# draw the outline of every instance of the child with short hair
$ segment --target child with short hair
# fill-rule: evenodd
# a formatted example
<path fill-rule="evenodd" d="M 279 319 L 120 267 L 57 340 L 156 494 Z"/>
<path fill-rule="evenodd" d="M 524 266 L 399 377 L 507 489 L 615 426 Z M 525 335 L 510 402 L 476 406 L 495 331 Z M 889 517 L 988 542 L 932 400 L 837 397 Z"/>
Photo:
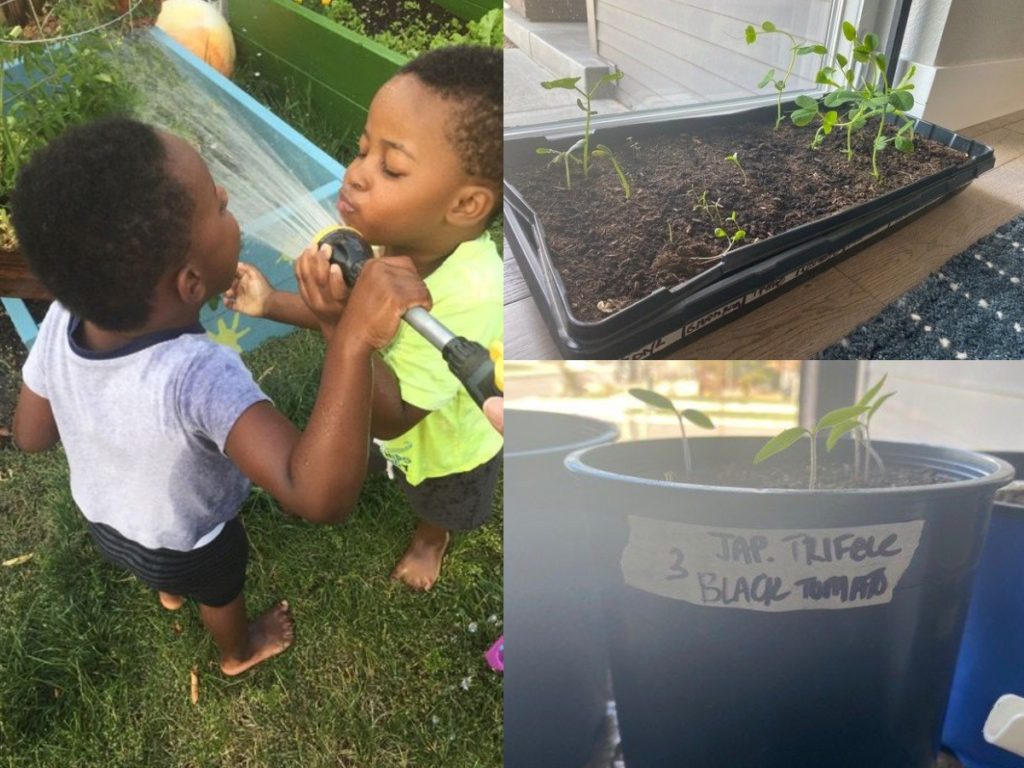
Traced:
<path fill-rule="evenodd" d="M 434 301 L 433 315 L 453 332 L 489 346 L 502 337 L 502 261 L 485 227 L 500 207 L 502 176 L 502 58 L 499 50 L 472 46 L 456 46 L 428 52 L 402 67 L 374 96 L 356 157 L 347 168 L 336 206 L 343 221 L 383 249 L 383 256 L 404 255 L 413 260 Z M 501 462 L 502 440 L 432 345 L 404 323 L 393 341 L 374 360 L 376 374 L 372 429 L 384 455 L 399 471 L 398 482 L 419 520 L 412 542 L 391 575 L 417 589 L 429 589 L 437 579 L 451 531 L 478 528 L 488 519 Z M 240 263 L 238 280 L 225 296 L 226 303 L 240 312 L 322 330 L 330 338 L 338 318 L 347 316 L 351 299 L 338 267 L 331 267 L 325 254 L 306 253 L 295 264 L 301 295 L 274 291 L 257 269 Z"/>
<path fill-rule="evenodd" d="M 429 296 L 410 260 L 382 260 L 363 272 L 327 352 L 320 392 L 305 431 L 300 433 L 265 397 L 236 353 L 209 340 L 198 320 L 203 304 L 232 285 L 241 244 L 238 224 L 227 208 L 227 192 L 215 184 L 199 154 L 182 139 L 131 119 L 115 118 L 72 129 L 38 152 L 23 169 L 12 196 L 14 225 L 30 267 L 55 297 L 26 362 L 14 422 L 14 440 L 24 451 L 43 451 L 62 441 L 68 458 L 72 494 L 101 553 L 157 591 L 165 608 L 178 609 L 186 596 L 199 601 L 201 618 L 218 646 L 222 672 L 234 676 L 287 648 L 293 640 L 293 619 L 284 600 L 249 624 L 243 592 L 248 546 L 237 512 L 253 481 L 275 496 L 285 509 L 317 523 L 346 518 L 357 500 L 366 470 L 372 393 L 372 353 L 393 338 L 402 314 L 413 305 L 429 306 Z"/>

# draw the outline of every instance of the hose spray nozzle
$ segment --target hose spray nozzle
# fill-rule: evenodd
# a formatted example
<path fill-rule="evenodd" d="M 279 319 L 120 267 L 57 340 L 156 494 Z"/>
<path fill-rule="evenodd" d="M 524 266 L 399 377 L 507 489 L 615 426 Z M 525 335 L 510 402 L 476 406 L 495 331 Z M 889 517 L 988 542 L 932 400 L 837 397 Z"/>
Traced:
<path fill-rule="evenodd" d="M 495 366 L 490 354 L 480 343 L 456 336 L 442 324 L 421 307 L 412 307 L 403 315 L 403 319 L 440 351 L 452 374 L 456 376 L 479 407 L 489 397 L 503 395 L 495 382 Z M 354 285 L 365 262 L 373 256 L 372 248 L 367 240 L 355 229 L 347 226 L 336 226 L 321 231 L 316 236 L 317 247 L 328 245 L 331 250 L 330 262 L 340 266 L 343 278 L 350 288 Z"/>

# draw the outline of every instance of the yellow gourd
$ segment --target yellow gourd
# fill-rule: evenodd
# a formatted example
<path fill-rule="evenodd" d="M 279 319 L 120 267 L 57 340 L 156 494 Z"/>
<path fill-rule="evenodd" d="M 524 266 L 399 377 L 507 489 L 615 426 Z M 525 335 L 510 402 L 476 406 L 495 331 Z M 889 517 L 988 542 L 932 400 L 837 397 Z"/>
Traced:
<path fill-rule="evenodd" d="M 229 26 L 216 7 L 202 0 L 165 0 L 156 22 L 157 26 L 182 45 L 226 76 L 230 76 L 233 71 L 236 53 L 233 37 Z"/>

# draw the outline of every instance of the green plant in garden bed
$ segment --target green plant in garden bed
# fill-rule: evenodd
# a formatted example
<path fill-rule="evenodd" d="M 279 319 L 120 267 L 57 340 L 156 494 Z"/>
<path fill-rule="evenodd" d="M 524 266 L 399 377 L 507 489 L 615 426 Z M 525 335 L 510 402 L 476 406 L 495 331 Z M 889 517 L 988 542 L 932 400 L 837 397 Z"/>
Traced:
<path fill-rule="evenodd" d="M 848 159 L 853 159 L 853 135 L 877 118 L 877 129 L 872 145 L 872 176 L 879 178 L 877 155 L 891 145 L 903 152 L 913 152 L 913 119 L 905 114 L 914 107 L 913 80 L 917 68 L 912 65 L 897 85 L 890 84 L 886 73 L 887 60 L 876 34 L 868 33 L 862 37 L 852 22 L 844 21 L 842 25 L 843 36 L 851 45 L 850 56 L 836 52 L 833 63 L 822 66 L 816 74 L 815 83 L 833 88 L 820 101 L 806 95 L 799 95 L 795 101 L 797 109 L 789 116 L 794 124 L 801 127 L 821 121 L 810 146 L 819 148 L 825 137 L 837 128 L 846 130 L 846 151 Z M 816 54 L 827 55 L 827 49 L 819 44 L 798 43 L 793 36 L 780 30 L 769 20 L 762 23 L 762 32 L 784 34 L 793 41 L 790 64 L 785 78 L 773 80 L 775 70 L 770 70 L 758 87 L 773 81 L 779 93 L 777 129 L 781 121 L 781 96 L 798 55 Z M 885 135 L 885 126 L 890 117 L 900 123 L 894 135 Z M 746 28 L 747 44 L 755 43 L 758 34 L 752 25 Z M 846 112 L 840 119 L 839 110 Z"/>
<path fill-rule="evenodd" d="M 328 18 L 397 52 L 412 58 L 423 52 L 453 44 L 472 44 L 499 47 L 503 44 L 503 14 L 500 8 L 490 10 L 478 20 L 465 21 L 454 16 L 444 19 L 436 17 L 417 0 L 405 0 L 402 4 L 403 18 L 384 29 L 374 30 L 371 22 L 358 7 L 349 0 L 297 0 L 301 5 L 324 15 Z"/>
<path fill-rule="evenodd" d="M 692 464 L 689 444 L 685 430 L 684 420 L 706 429 L 713 429 L 714 425 L 710 418 L 702 412 L 695 409 L 677 409 L 670 399 L 654 391 L 641 388 L 631 388 L 628 393 L 637 399 L 654 408 L 671 412 L 676 416 L 680 427 L 683 457 L 684 477 L 689 478 L 692 472 Z"/>
<path fill-rule="evenodd" d="M 22 38 L 22 27 L 13 27 L 0 40 L 0 207 L 5 207 L 19 170 L 33 153 L 68 128 L 101 116 L 130 111 L 137 95 L 111 54 L 119 43 L 118 38 L 96 33 L 80 36 L 58 45 L 11 43 Z M 20 65 L 27 77 L 14 78 L 5 68 Z"/>
<path fill-rule="evenodd" d="M 611 150 L 603 144 L 597 144 L 594 150 L 590 149 L 591 117 L 599 113 L 592 109 L 592 100 L 594 95 L 601 86 L 616 82 L 622 78 L 624 73 L 618 71 L 602 76 L 589 92 L 577 86 L 581 77 L 563 78 L 540 83 L 547 90 L 558 89 L 574 90 L 580 95 L 576 100 L 577 105 L 585 114 L 584 136 L 563 152 L 548 148 L 536 148 L 536 153 L 540 155 L 554 155 L 550 164 L 563 163 L 565 170 L 567 188 L 571 188 L 571 163 L 582 166 L 584 178 L 589 177 L 590 157 L 607 159 L 612 165 L 618 177 L 626 199 L 631 198 L 631 187 L 620 165 Z M 581 157 L 574 155 L 579 150 Z"/>

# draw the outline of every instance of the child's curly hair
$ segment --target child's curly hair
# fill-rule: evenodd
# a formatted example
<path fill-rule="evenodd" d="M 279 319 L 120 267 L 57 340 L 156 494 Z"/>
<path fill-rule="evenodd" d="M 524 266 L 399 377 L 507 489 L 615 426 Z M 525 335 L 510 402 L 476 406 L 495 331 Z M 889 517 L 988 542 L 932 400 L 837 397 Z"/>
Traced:
<path fill-rule="evenodd" d="M 21 171 L 11 197 L 13 225 L 30 268 L 61 303 L 78 316 L 111 331 L 134 331 L 147 323 L 157 282 L 170 268 L 183 264 L 188 253 L 194 202 L 185 186 L 169 172 L 166 147 L 153 126 L 118 116 L 72 128 L 35 154 Z"/>
<path fill-rule="evenodd" d="M 458 107 L 450 126 L 449 138 L 463 161 L 463 169 L 466 174 L 484 180 L 497 191 L 501 190 L 503 169 L 503 61 L 501 52 L 491 47 L 460 45 L 437 49 L 422 54 L 402 67 L 397 74 L 413 74 L 430 89 L 445 99 L 457 102 Z"/>

